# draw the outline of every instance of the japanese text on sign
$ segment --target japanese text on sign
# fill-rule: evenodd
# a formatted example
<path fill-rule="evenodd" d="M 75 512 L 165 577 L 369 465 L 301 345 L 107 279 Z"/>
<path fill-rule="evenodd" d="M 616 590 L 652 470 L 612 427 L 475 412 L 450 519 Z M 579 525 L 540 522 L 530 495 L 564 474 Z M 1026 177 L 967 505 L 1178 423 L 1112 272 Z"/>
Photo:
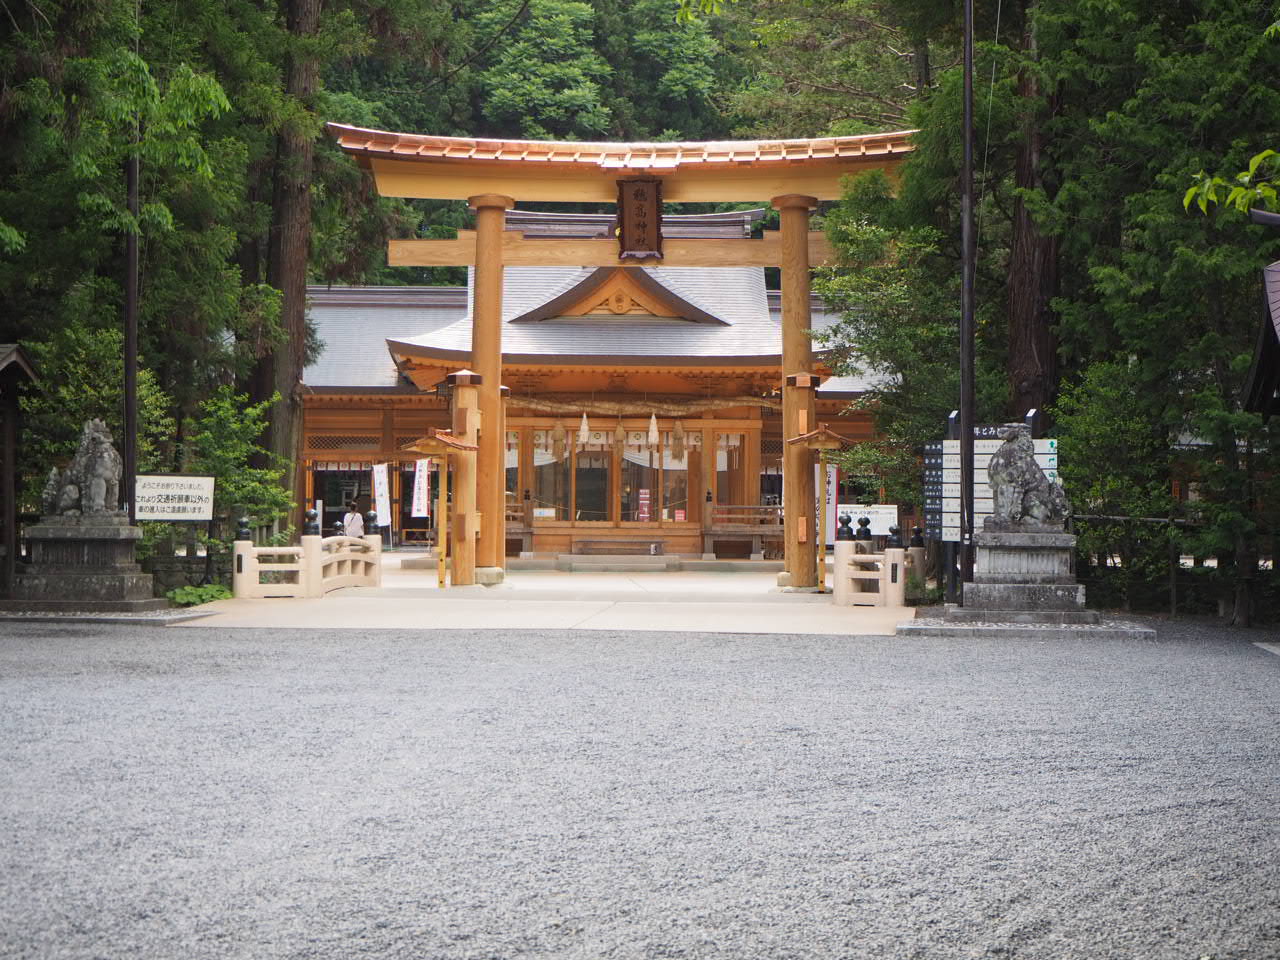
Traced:
<path fill-rule="evenodd" d="M 136 518 L 140 521 L 180 520 L 207 521 L 213 518 L 214 477 L 203 476 L 168 475 L 137 475 L 135 479 L 135 506 Z"/>

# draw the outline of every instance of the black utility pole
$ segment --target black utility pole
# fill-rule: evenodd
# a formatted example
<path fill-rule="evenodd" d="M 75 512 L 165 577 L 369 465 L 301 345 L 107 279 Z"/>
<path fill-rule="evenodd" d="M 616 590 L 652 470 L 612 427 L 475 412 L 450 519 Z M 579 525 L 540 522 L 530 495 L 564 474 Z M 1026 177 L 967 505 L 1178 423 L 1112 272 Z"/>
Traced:
<path fill-rule="evenodd" d="M 124 407 L 122 449 L 122 475 L 120 489 L 121 504 L 127 511 L 130 525 L 136 522 L 135 490 L 137 466 L 137 360 L 138 350 L 139 236 L 139 158 L 141 135 L 141 120 L 135 113 L 131 149 L 126 161 L 126 205 L 132 221 L 132 228 L 125 237 L 126 272 L 125 283 L 123 369 Z M 135 0 L 135 55 L 140 55 L 140 16 L 141 0 Z"/>
<path fill-rule="evenodd" d="M 973 578 L 974 490 L 975 362 L 975 256 L 973 151 L 974 147 L 973 122 L 973 81 L 974 55 L 973 0 L 964 0 L 963 61 L 963 127 L 962 214 L 962 309 L 960 329 L 960 363 L 961 367 L 959 417 L 961 500 L 960 523 L 962 580 L 970 583 Z"/>
<path fill-rule="evenodd" d="M 137 374 L 139 261 L 137 220 L 139 212 L 139 164 L 136 136 L 132 151 L 126 162 L 127 208 L 133 220 L 134 228 L 127 233 L 125 241 L 126 265 L 124 318 L 124 408 L 122 447 L 122 471 L 121 496 L 131 524 L 136 521 L 135 493 L 135 478 L 137 466 Z"/>

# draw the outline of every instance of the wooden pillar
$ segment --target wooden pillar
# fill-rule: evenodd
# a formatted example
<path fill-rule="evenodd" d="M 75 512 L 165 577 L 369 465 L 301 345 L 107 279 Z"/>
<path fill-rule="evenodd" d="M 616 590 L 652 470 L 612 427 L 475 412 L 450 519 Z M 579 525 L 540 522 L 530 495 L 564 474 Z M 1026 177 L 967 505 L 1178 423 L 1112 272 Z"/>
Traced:
<path fill-rule="evenodd" d="M 477 507 L 477 457 L 475 452 L 461 449 L 454 456 L 451 569 L 451 582 L 453 586 L 472 585 L 477 582 L 476 571 L 477 537 L 480 525 Z M 453 436 L 468 443 L 476 443 L 481 416 L 478 406 L 479 401 L 480 377 L 470 371 L 460 371 L 447 377 L 453 386 Z"/>
<path fill-rule="evenodd" d="M 809 211 L 816 206 L 815 198 L 801 195 L 785 195 L 772 199 L 773 206 L 780 211 L 782 311 L 783 430 L 784 571 L 779 578 L 780 586 L 816 587 L 816 498 L 812 452 L 802 444 L 789 444 L 788 440 L 813 430 L 816 425 L 815 391 L 810 383 L 813 367 L 811 343 L 808 332 L 811 327 L 810 300 L 810 267 L 808 255 Z"/>
<path fill-rule="evenodd" d="M 481 517 L 480 537 L 476 549 L 477 581 L 488 584 L 502 582 L 505 551 L 505 442 L 501 392 L 502 370 L 502 322 L 503 276 L 502 243 L 506 210 L 515 204 L 511 198 L 493 193 L 469 197 L 469 203 L 476 213 L 476 259 L 474 277 L 472 367 L 479 378 L 478 400 L 480 415 L 477 462 L 477 504 Z"/>

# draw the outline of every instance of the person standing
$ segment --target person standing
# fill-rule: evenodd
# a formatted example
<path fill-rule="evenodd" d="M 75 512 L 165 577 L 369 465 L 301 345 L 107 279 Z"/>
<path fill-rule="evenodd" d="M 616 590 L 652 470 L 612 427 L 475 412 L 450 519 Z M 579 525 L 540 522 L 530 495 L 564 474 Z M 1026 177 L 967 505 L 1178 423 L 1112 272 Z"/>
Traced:
<path fill-rule="evenodd" d="M 359 537 L 364 536 L 364 526 L 363 517 L 359 510 L 357 501 L 353 500 L 348 505 L 348 511 L 343 519 L 343 531 L 346 536 Z"/>

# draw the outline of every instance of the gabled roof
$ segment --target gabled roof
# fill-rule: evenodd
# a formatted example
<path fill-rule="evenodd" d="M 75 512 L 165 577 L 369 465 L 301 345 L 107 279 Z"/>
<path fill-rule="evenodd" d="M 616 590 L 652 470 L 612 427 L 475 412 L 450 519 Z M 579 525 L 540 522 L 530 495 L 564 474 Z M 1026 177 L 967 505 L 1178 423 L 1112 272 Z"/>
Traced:
<path fill-rule="evenodd" d="M 32 382 L 38 382 L 39 378 L 26 354 L 18 344 L 0 344 L 0 372 L 7 376 L 19 375 Z"/>
<path fill-rule="evenodd" d="M 641 299 L 655 305 L 655 317 L 675 317 L 694 323 L 725 324 L 731 322 L 717 317 L 684 299 L 667 286 L 662 285 L 643 269 L 602 267 L 596 269 L 575 285 L 552 299 L 512 319 L 512 323 L 538 322 L 567 315 L 572 316 L 588 315 L 578 311 L 583 305 L 594 306 L 591 302 L 611 289 L 631 302 Z"/>
<path fill-rule="evenodd" d="M 763 272 L 760 268 L 628 268 L 644 272 L 655 285 L 709 317 L 709 321 L 690 323 L 663 318 L 628 315 L 625 323 L 597 318 L 548 318 L 536 323 L 517 322 L 550 301 L 562 302 L 597 273 L 588 268 L 508 267 L 505 272 L 503 307 L 503 353 L 508 363 L 533 362 L 555 365 L 593 363 L 678 364 L 692 359 L 713 365 L 773 365 L 780 360 L 780 329 L 770 313 Z M 435 358 L 452 363 L 470 357 L 472 324 L 470 314 L 457 322 L 415 337 L 387 339 L 387 345 L 394 356 Z"/>

